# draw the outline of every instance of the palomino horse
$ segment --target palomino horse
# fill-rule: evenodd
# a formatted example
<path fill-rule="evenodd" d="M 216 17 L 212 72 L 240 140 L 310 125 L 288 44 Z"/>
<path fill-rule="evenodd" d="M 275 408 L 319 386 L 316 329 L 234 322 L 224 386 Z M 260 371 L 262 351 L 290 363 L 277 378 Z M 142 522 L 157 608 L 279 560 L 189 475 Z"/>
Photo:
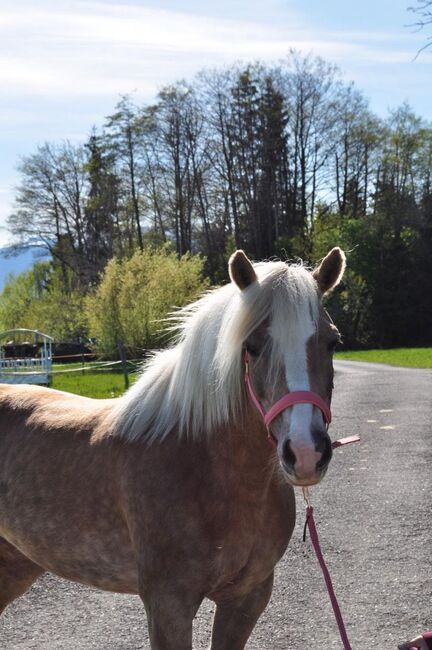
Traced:
<path fill-rule="evenodd" d="M 133 387 L 122 397 L 112 400 L 94 400 L 39 387 L 2 385 L 0 407 L 0 609 L 22 594 L 44 571 L 105 590 L 140 595 L 146 608 L 152 650 L 191 650 L 193 618 L 205 596 L 216 603 L 211 650 L 242 650 L 271 594 L 274 568 L 287 547 L 295 522 L 294 484 L 309 485 L 322 479 L 332 454 L 323 408 L 312 401 L 285 408 L 269 425 L 275 446 L 269 445 L 262 417 L 245 388 L 245 364 L 254 393 L 267 410 L 287 392 L 307 391 L 329 405 L 332 391 L 332 353 L 340 335 L 321 305 L 320 297 L 339 282 L 346 262 L 343 252 L 335 247 L 312 274 L 302 266 L 289 266 L 282 262 L 251 263 L 241 250 L 230 259 L 231 284 L 208 293 L 178 314 L 179 331 L 174 347 L 155 355 Z"/>

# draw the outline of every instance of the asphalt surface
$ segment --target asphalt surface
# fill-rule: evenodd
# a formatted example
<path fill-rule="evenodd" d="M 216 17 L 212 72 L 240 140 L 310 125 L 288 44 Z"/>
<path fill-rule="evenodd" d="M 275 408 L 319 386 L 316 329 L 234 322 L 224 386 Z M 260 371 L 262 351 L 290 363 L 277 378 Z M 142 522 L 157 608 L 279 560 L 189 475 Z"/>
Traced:
<path fill-rule="evenodd" d="M 353 650 L 389 649 L 432 625 L 432 371 L 391 368 L 383 365 L 338 361 L 333 406 L 332 438 L 360 433 L 362 442 L 336 450 L 327 477 L 311 493 L 321 544 L 344 616 Z M 0 649 L 21 650 L 116 650 L 149 648 L 143 607 L 138 597 L 114 595 L 89 589 L 46 575 L 24 596 L 7 609 L 0 622 Z M 289 549 L 277 568 L 272 600 L 256 627 L 247 650 L 281 650 L 342 648 L 323 580 L 309 540 L 302 543 L 304 508 L 300 492 L 297 499 L 298 521 Z M 208 647 L 211 628 L 212 606 L 206 602 L 196 617 L 194 632 L 194 650 Z"/>

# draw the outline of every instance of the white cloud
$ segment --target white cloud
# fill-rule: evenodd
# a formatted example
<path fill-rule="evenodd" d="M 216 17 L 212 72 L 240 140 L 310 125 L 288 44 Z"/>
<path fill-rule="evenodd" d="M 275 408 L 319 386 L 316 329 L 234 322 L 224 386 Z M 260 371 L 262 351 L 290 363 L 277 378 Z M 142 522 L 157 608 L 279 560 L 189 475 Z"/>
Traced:
<path fill-rule="evenodd" d="M 412 52 L 391 49 L 390 34 L 383 33 L 371 35 L 361 32 L 321 34 L 319 39 L 299 24 L 298 19 L 290 22 L 290 27 L 265 24 L 248 20 L 215 18 L 130 4 L 84 3 L 60 3 L 47 0 L 36 3 L 22 3 L 0 18 L 0 82 L 16 95 L 82 96 L 86 97 L 127 93 L 136 87 L 140 96 L 153 95 L 158 86 L 182 76 L 190 76 L 201 67 L 244 59 L 275 59 L 285 56 L 290 47 L 321 55 L 343 65 L 350 61 L 392 63 L 410 60 Z"/>

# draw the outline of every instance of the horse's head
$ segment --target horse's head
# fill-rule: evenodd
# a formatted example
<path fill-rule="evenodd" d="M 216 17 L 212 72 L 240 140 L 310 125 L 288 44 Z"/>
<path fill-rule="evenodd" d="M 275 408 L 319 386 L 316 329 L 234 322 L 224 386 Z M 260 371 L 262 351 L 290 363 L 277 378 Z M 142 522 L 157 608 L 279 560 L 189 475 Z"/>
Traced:
<path fill-rule="evenodd" d="M 242 251 L 237 251 L 230 259 L 230 275 L 233 282 L 240 288 L 245 299 L 253 293 L 255 303 L 260 302 L 260 293 L 266 291 L 268 312 L 248 334 L 244 342 L 244 356 L 249 374 L 251 391 L 258 401 L 258 409 L 267 412 L 286 395 L 306 397 L 306 403 L 299 403 L 286 407 L 268 424 L 269 432 L 275 443 L 281 465 L 289 481 L 296 485 L 311 485 L 319 482 L 324 475 L 332 455 L 331 441 L 327 432 L 329 413 L 325 408 L 330 407 L 333 384 L 333 353 L 340 337 L 337 329 L 321 304 L 321 297 L 339 283 L 344 271 L 346 257 L 341 249 L 333 248 L 312 273 L 301 267 L 290 267 L 279 263 L 274 273 L 262 273 L 260 264 L 254 267 Z"/>

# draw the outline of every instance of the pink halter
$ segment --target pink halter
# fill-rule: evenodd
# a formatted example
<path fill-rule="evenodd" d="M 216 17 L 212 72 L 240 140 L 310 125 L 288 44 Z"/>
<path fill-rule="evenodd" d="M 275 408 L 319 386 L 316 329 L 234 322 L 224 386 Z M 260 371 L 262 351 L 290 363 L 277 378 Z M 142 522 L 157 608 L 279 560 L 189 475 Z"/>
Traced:
<path fill-rule="evenodd" d="M 317 394 L 311 391 L 296 391 L 286 394 L 280 399 L 267 411 L 264 408 L 254 391 L 249 371 L 249 355 L 246 350 L 244 355 L 245 365 L 245 381 L 251 400 L 262 415 L 265 424 L 269 432 L 269 437 L 274 443 L 275 440 L 269 429 L 271 422 L 283 411 L 297 404 L 311 404 L 319 408 L 322 413 L 327 426 L 330 424 L 332 418 L 330 408 L 322 398 Z"/>

